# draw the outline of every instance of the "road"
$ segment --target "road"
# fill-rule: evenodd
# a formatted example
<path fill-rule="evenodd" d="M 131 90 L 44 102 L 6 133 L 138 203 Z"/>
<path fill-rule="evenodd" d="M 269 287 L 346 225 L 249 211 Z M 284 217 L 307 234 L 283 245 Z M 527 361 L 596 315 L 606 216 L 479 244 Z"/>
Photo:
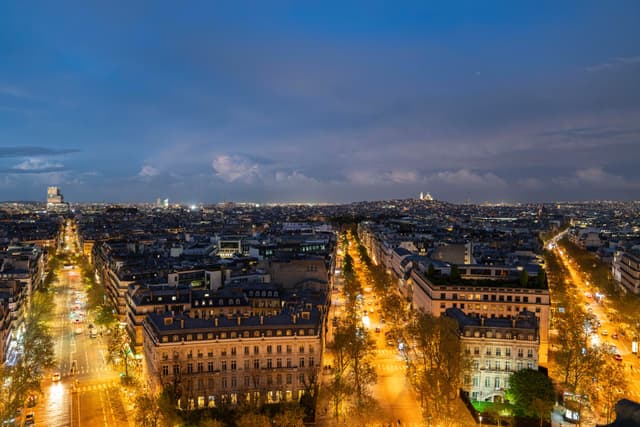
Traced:
<path fill-rule="evenodd" d="M 391 424 L 395 426 L 399 420 L 399 425 L 412 427 L 423 425 L 421 411 L 411 384 L 407 381 L 405 373 L 406 364 L 396 344 L 388 345 L 384 334 L 386 327 L 383 319 L 378 297 L 375 293 L 368 270 L 360 259 L 355 241 L 350 234 L 349 239 L 349 253 L 353 259 L 355 272 L 364 289 L 361 301 L 361 317 L 363 325 L 370 333 L 376 345 L 371 363 L 377 373 L 377 382 L 372 388 L 372 394 L 378 405 L 378 411 L 377 422 L 381 423 L 386 426 Z M 332 292 L 332 304 L 329 315 L 329 319 L 344 318 L 344 298 L 341 277 L 336 282 L 336 290 Z M 331 365 L 333 356 L 329 350 L 325 354 L 323 365 Z M 332 425 L 332 419 L 321 419 L 318 425 Z M 332 321 L 330 320 L 328 332 L 330 342 L 333 332 Z M 329 380 L 330 374 L 326 372 L 324 380 Z M 340 255 L 337 265 L 341 265 Z"/>
<path fill-rule="evenodd" d="M 25 411 L 35 413 L 35 426 L 50 427 L 64 426 L 77 427 L 93 427 L 100 426 L 111 427 L 133 425 L 129 423 L 119 383 L 119 374 L 106 364 L 107 344 L 107 336 L 99 333 L 93 338 L 89 335 L 90 316 L 86 310 L 86 295 L 83 288 L 83 280 L 80 269 L 66 265 L 58 274 L 54 288 L 54 314 L 50 324 L 54 339 L 57 367 L 52 374 L 46 377 L 42 385 L 43 394 L 35 407 Z M 72 241 L 74 237 L 68 231 L 64 239 Z M 60 373 L 60 380 L 56 381 L 53 376 Z"/>
<path fill-rule="evenodd" d="M 628 376 L 628 392 L 624 397 L 640 402 L 640 363 L 637 355 L 631 354 L 631 341 L 629 335 L 621 336 L 622 327 L 610 320 L 613 308 L 609 307 L 606 298 L 599 299 L 594 294 L 602 289 L 597 289 L 594 284 L 590 282 L 580 270 L 576 263 L 567 253 L 557 246 L 554 246 L 554 250 L 568 272 L 571 280 L 576 286 L 579 291 L 578 300 L 584 305 L 585 309 L 595 315 L 601 324 L 597 334 L 592 335 L 592 345 L 605 344 L 609 346 L 615 345 L 619 354 L 623 357 L 618 363 L 622 363 Z"/>

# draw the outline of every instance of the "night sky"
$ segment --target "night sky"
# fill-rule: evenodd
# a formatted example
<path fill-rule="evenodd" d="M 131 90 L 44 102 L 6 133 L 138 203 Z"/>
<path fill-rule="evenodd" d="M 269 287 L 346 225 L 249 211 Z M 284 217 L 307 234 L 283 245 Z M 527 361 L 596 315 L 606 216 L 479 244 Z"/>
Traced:
<path fill-rule="evenodd" d="M 539 201 L 640 198 L 640 1 L 440 2 L 439 7 L 428 2 L 262 1 L 249 2 L 7 1 L 0 3 L 0 200 L 44 200 L 47 185 L 59 185 L 68 201 L 154 201 L 159 197 L 187 203 L 233 201 L 318 201 L 339 202 L 414 197 L 422 190 L 447 201 Z"/>

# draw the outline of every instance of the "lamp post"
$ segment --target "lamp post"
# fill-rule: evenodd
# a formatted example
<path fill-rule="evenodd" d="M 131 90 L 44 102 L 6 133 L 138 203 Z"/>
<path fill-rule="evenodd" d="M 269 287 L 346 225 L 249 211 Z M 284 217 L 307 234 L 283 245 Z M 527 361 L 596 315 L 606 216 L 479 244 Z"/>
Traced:
<path fill-rule="evenodd" d="M 479 423 L 480 427 L 482 426 L 482 417 L 483 416 L 479 415 Z"/>

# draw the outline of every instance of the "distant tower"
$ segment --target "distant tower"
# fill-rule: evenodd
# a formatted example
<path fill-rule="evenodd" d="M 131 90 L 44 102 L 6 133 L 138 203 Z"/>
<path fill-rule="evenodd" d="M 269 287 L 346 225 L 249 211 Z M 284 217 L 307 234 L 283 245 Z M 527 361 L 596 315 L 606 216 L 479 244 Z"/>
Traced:
<path fill-rule="evenodd" d="M 423 192 L 420 192 L 419 197 L 420 200 L 423 200 L 424 195 Z"/>
<path fill-rule="evenodd" d="M 47 192 L 47 205 L 56 205 L 64 203 L 64 199 L 62 194 L 57 186 L 49 186 Z"/>
<path fill-rule="evenodd" d="M 64 202 L 64 198 L 60 190 L 57 186 L 49 186 L 47 192 L 47 209 L 54 211 L 59 211 L 61 212 L 69 210 L 69 204 Z"/>
<path fill-rule="evenodd" d="M 165 199 L 164 199 L 163 203 L 163 207 L 166 208 L 170 207 L 169 206 L 169 199 L 167 198 Z"/>
<path fill-rule="evenodd" d="M 429 194 L 431 193 L 426 193 L 426 195 L 424 195 L 423 200 L 429 201 L 433 201 L 433 197 Z"/>

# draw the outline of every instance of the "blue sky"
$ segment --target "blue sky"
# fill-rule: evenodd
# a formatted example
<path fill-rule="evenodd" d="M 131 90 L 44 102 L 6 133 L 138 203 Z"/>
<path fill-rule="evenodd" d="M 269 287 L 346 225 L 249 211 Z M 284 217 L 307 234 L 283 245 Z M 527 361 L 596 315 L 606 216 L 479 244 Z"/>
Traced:
<path fill-rule="evenodd" d="M 0 200 L 43 200 L 47 185 L 60 185 L 68 201 L 152 201 L 160 197 L 182 202 L 253 201 L 348 201 L 410 197 L 423 190 L 448 201 L 534 201 L 638 198 L 640 183 L 640 2 L 440 2 L 267 2 L 60 2 L 3 2 L 0 6 Z"/>

